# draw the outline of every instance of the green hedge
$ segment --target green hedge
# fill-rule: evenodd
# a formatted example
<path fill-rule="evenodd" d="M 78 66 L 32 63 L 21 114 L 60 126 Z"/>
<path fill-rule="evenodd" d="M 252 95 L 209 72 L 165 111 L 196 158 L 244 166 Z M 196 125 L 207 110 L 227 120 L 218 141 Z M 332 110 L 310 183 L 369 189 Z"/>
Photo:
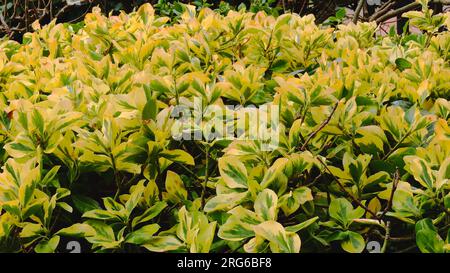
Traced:
<path fill-rule="evenodd" d="M 424 2 L 422 10 L 405 14 L 411 24 L 423 32 L 417 34 L 376 36 L 377 25 L 373 23 L 339 25 L 335 28 L 316 24 L 313 15 L 286 14 L 278 17 L 241 11 L 222 15 L 209 9 L 196 10 L 194 6 L 184 6 L 178 21 L 169 24 L 169 18 L 154 15 L 153 6 L 146 4 L 130 14 L 104 16 L 96 7 L 79 26 L 65 24 L 33 25 L 35 32 L 25 34 L 23 45 L 6 39 L 0 43 L 0 252 L 61 252 L 68 240 L 78 240 L 86 251 L 109 252 L 363 252 L 368 241 L 380 242 L 381 251 L 449 252 L 450 168 L 450 95 L 449 80 L 450 17 L 446 14 L 433 15 Z M 253 106 L 260 120 L 247 122 L 244 115 Z M 231 136 L 241 138 L 219 137 L 236 124 Z M 268 113 L 271 119 L 265 124 L 262 117 Z"/>

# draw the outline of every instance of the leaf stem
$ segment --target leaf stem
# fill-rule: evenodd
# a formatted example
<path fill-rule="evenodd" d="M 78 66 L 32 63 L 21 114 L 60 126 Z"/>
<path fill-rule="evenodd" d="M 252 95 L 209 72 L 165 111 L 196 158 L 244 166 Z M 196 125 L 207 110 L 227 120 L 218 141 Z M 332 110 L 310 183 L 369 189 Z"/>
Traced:
<path fill-rule="evenodd" d="M 355 24 L 357 23 L 359 16 L 360 13 L 363 7 L 365 1 L 364 0 L 360 0 L 358 3 L 352 22 Z"/>
<path fill-rule="evenodd" d="M 345 193 L 359 206 L 376 218 L 379 219 L 379 218 L 376 214 L 376 213 L 371 210 L 366 206 L 359 201 L 356 197 L 345 189 L 344 185 L 340 182 L 336 176 L 334 176 L 328 167 L 320 158 L 321 157 L 316 157 L 321 164 L 323 165 L 326 170 L 333 178 L 344 193 Z"/>
<path fill-rule="evenodd" d="M 339 104 L 339 102 L 337 102 L 333 108 L 332 111 L 326 120 L 322 122 L 322 123 L 318 128 L 308 135 L 308 137 L 304 143 L 301 147 L 300 150 L 304 151 L 306 148 L 309 142 L 329 123 L 337 108 Z"/>
<path fill-rule="evenodd" d="M 205 149 L 205 175 L 204 179 L 203 188 L 201 196 L 201 205 L 203 209 L 205 205 L 206 191 L 207 185 L 209 178 L 209 156 L 210 146 L 206 146 Z"/>
<path fill-rule="evenodd" d="M 387 248 L 388 243 L 390 239 L 390 223 L 391 225 L 390 221 L 387 221 L 386 226 L 386 231 L 383 245 L 381 251 L 381 253 L 385 253 Z"/>
<path fill-rule="evenodd" d="M 385 160 L 401 145 L 406 138 L 410 136 L 411 132 L 412 131 L 408 131 L 397 143 L 382 159 L 383 161 Z"/>
<path fill-rule="evenodd" d="M 385 209 L 380 216 L 380 219 L 382 219 L 391 208 L 393 203 L 394 194 L 397 188 L 400 177 L 399 171 L 397 167 L 396 170 L 394 174 L 393 183 L 389 200 L 388 199 L 388 203 Z"/>

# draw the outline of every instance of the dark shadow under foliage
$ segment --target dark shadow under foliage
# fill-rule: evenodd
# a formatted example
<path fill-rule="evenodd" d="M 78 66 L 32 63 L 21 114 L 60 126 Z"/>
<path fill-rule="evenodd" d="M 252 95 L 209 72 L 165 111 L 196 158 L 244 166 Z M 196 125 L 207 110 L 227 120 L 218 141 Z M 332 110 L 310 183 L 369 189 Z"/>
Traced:
<path fill-rule="evenodd" d="M 264 11 L 269 14 L 277 15 L 284 12 L 294 12 L 302 15 L 309 14 L 314 14 L 319 24 L 336 14 L 339 9 L 345 7 L 356 11 L 359 0 L 325 1 L 295 0 L 257 0 L 237 1 L 203 0 L 189 1 L 183 0 L 179 1 L 157 0 L 148 1 L 144 0 L 7 0 L 0 5 L 0 36 L 5 36 L 18 41 L 22 41 L 22 35 L 32 29 L 32 23 L 37 20 L 42 24 L 46 24 L 55 19 L 59 22 L 77 23 L 81 21 L 86 13 L 91 11 L 93 7 L 98 6 L 106 13 L 112 12 L 117 13 L 121 10 L 129 12 L 145 3 L 151 3 L 159 14 L 173 18 L 180 14 L 181 8 L 179 3 L 188 3 L 197 6 L 198 8 L 209 7 L 224 14 L 231 9 L 238 9 L 245 8 L 253 12 Z M 364 4 L 360 14 L 360 20 L 364 21 L 375 19 L 385 13 L 377 15 L 376 11 L 390 5 L 393 10 L 412 4 L 412 0 L 397 1 L 387 0 L 381 0 L 380 6 Z M 397 27 L 398 32 L 401 32 L 406 21 L 398 16 L 399 23 Z M 432 8 L 438 12 L 442 11 L 442 3 L 434 3 Z M 79 1 L 79 5 L 73 3 Z M 411 9 L 419 8 L 416 6 Z"/>

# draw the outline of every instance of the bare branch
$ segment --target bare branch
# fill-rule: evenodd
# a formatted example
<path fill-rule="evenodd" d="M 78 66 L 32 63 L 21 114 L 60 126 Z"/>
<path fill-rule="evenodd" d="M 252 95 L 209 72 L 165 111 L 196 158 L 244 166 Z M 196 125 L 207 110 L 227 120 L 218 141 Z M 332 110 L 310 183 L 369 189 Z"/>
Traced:
<path fill-rule="evenodd" d="M 350 197 L 358 206 L 362 208 L 380 221 L 381 221 L 379 217 L 376 214 L 376 213 L 371 210 L 366 206 L 359 201 L 355 196 L 346 190 L 346 189 L 339 179 L 335 176 L 333 174 L 326 164 L 319 158 L 321 157 L 316 157 L 318 160 L 324 167 L 328 173 L 332 176 L 333 180 L 335 180 L 342 191 Z"/>
<path fill-rule="evenodd" d="M 358 3 L 357 8 L 356 8 L 354 16 L 352 21 L 356 24 L 358 20 L 359 15 L 363 7 L 365 0 L 360 0 Z"/>
<path fill-rule="evenodd" d="M 339 102 L 337 102 L 333 108 L 332 111 L 328 117 L 316 130 L 311 133 L 310 133 L 308 137 L 304 143 L 301 147 L 300 150 L 304 151 L 310 141 L 329 123 L 337 108 L 339 104 Z"/>
<path fill-rule="evenodd" d="M 388 12 L 374 20 L 378 23 L 381 23 L 385 21 L 394 17 L 396 17 L 404 13 L 415 9 L 419 7 L 421 5 L 417 2 L 414 2 L 409 4 L 395 10 Z"/>
<path fill-rule="evenodd" d="M 390 196 L 388 202 L 388 203 L 385 209 L 380 216 L 380 219 L 382 219 L 391 208 L 392 207 L 394 195 L 397 188 L 399 182 L 400 176 L 398 168 L 397 168 L 394 174 L 393 181 L 393 183 Z"/>
<path fill-rule="evenodd" d="M 374 14 L 373 13 L 369 19 L 369 21 L 373 21 L 387 12 L 395 5 L 395 0 L 391 0 L 382 5 Z"/>

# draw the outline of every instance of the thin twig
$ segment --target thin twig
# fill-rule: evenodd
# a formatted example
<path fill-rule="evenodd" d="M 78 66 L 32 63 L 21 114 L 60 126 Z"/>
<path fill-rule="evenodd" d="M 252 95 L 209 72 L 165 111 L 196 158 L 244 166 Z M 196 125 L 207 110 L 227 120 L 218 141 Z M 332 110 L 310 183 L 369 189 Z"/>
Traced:
<path fill-rule="evenodd" d="M 363 7 L 365 0 L 360 0 L 358 3 L 352 22 L 355 24 L 357 23 L 359 16 L 360 13 Z"/>
<path fill-rule="evenodd" d="M 304 143 L 301 147 L 300 150 L 304 151 L 306 148 L 309 142 L 329 123 L 337 108 L 339 104 L 339 102 L 337 102 L 333 108 L 332 111 L 328 117 L 316 130 L 311 133 L 310 133 L 308 137 Z"/>
<path fill-rule="evenodd" d="M 409 236 L 401 237 L 391 237 L 390 235 L 389 241 L 394 242 L 404 242 L 411 241 L 415 239 L 415 236 L 413 235 Z M 372 233 L 374 235 L 375 235 L 381 239 L 385 240 L 385 235 L 382 234 L 379 230 L 375 229 L 374 229 Z"/>
<path fill-rule="evenodd" d="M 206 193 L 207 185 L 209 178 L 209 154 L 210 146 L 206 146 L 205 151 L 205 174 L 203 188 L 201 196 L 201 207 L 203 208 L 205 205 Z"/>
<path fill-rule="evenodd" d="M 65 9 L 67 9 L 71 6 L 67 4 L 68 5 L 66 5 L 58 11 L 54 17 L 57 18 L 67 10 Z"/>
<path fill-rule="evenodd" d="M 393 183 L 390 196 L 388 202 L 388 203 L 385 209 L 380 216 L 380 219 L 382 219 L 391 208 L 393 203 L 394 194 L 397 188 L 400 177 L 398 168 L 396 168 L 396 170 L 394 174 Z"/>
<path fill-rule="evenodd" d="M 333 180 L 335 180 L 342 191 L 350 197 L 358 206 L 362 208 L 373 216 L 381 221 L 376 214 L 376 213 L 371 210 L 366 206 L 359 201 L 356 197 L 345 189 L 344 185 L 342 185 L 342 184 L 337 177 L 333 175 L 333 174 L 328 167 L 320 158 L 321 157 L 316 157 L 318 160 L 324 167 L 328 173 L 332 176 Z"/>
<path fill-rule="evenodd" d="M 386 231 L 383 245 L 381 249 L 381 253 L 385 253 L 390 239 L 390 225 L 391 225 L 390 221 L 387 221 L 386 225 L 386 229 L 385 229 Z"/>
<path fill-rule="evenodd" d="M 412 132 L 413 131 L 408 131 L 396 144 L 382 159 L 383 161 L 387 159 L 392 153 L 398 149 L 398 148 L 403 142 L 404 141 L 409 137 Z"/>
<path fill-rule="evenodd" d="M 397 253 L 405 253 L 410 251 L 414 249 L 417 249 L 417 245 L 415 244 L 413 245 L 408 247 L 404 249 L 397 251 Z"/>
<path fill-rule="evenodd" d="M 404 13 L 415 9 L 420 6 L 420 3 L 416 2 L 414 2 L 397 9 L 384 14 L 375 20 L 378 24 L 379 23 L 383 22 L 391 18 L 396 17 Z"/>
<path fill-rule="evenodd" d="M 369 21 L 373 21 L 387 12 L 395 5 L 395 0 L 391 0 L 387 2 L 382 6 L 373 14 L 370 16 Z"/>
<path fill-rule="evenodd" d="M 301 15 L 302 14 L 304 10 L 307 5 L 307 3 L 310 1 L 308 0 L 304 0 L 298 14 Z"/>
<path fill-rule="evenodd" d="M 7 24 L 3 15 L 3 14 L 0 13 L 0 21 L 6 30 L 6 32 L 9 32 L 10 30 L 9 26 Z"/>

